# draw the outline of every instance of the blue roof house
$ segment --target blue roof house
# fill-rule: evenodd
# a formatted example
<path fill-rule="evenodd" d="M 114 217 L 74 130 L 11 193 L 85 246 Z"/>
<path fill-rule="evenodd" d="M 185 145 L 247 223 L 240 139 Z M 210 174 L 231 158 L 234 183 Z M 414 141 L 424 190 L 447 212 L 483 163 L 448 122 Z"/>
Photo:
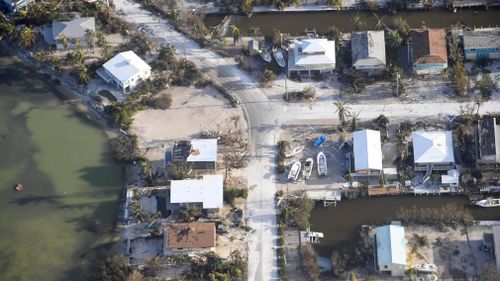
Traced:
<path fill-rule="evenodd" d="M 385 226 L 376 227 L 376 253 L 378 270 L 381 272 L 390 272 L 392 276 L 405 276 L 406 258 L 406 242 L 404 231 L 404 227 L 397 225 L 387 225 Z"/>

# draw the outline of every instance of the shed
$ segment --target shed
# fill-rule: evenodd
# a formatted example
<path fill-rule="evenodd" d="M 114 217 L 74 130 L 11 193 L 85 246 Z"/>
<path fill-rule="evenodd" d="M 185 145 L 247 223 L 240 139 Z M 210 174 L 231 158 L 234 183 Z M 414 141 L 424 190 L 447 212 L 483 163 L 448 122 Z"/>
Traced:
<path fill-rule="evenodd" d="M 381 141 L 380 132 L 373 130 L 365 129 L 353 133 L 354 161 L 354 165 L 356 173 L 368 174 L 374 171 L 378 173 L 382 170 L 382 158 Z"/>
<path fill-rule="evenodd" d="M 404 227 L 397 225 L 384 225 L 376 228 L 376 254 L 378 270 L 381 271 L 390 272 L 392 276 L 404 276 L 406 264 L 406 243 Z"/>

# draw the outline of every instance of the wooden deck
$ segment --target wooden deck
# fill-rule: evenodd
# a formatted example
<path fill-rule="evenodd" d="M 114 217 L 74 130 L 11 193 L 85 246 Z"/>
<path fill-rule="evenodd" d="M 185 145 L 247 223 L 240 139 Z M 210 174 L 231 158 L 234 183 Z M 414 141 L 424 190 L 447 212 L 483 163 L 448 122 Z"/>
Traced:
<path fill-rule="evenodd" d="M 390 185 L 392 186 L 374 187 L 369 187 L 368 190 L 368 195 L 371 196 L 369 197 L 374 196 L 395 195 L 400 193 L 400 190 L 398 186 L 396 185 Z"/>

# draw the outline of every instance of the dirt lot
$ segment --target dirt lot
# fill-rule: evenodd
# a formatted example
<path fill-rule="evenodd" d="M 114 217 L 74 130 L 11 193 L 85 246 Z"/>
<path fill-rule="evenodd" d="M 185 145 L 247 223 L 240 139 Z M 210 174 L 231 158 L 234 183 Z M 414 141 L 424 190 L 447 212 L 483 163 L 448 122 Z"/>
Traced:
<path fill-rule="evenodd" d="M 455 280 L 465 278 L 469 279 L 476 275 L 480 275 L 483 269 L 484 265 L 494 262 L 490 253 L 480 249 L 483 244 L 483 237 L 484 233 L 492 233 L 491 226 L 475 226 L 468 228 L 467 232 L 462 228 L 455 229 L 447 228 L 443 231 L 436 228 L 417 226 L 405 228 L 405 234 L 407 241 L 411 241 L 415 234 L 428 237 L 429 246 L 419 247 L 413 259 L 413 264 L 428 263 L 434 263 L 438 268 L 438 275 L 441 280 Z M 411 243 L 407 243 L 407 253 L 411 252 Z"/>

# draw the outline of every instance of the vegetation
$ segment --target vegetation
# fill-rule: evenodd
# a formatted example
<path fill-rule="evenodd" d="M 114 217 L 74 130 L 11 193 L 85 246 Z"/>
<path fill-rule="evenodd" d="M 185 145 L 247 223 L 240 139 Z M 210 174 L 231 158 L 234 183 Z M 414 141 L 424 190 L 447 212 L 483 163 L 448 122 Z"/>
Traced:
<path fill-rule="evenodd" d="M 299 246 L 299 250 L 301 255 L 302 263 L 302 265 L 309 278 L 313 280 L 318 280 L 320 273 L 320 269 L 316 260 L 316 254 L 314 249 L 312 245 L 308 244 L 303 245 Z"/>
<path fill-rule="evenodd" d="M 152 50 L 154 46 L 153 40 L 151 39 L 143 33 L 139 32 L 136 32 L 130 36 L 128 41 L 126 44 L 127 48 L 132 50 L 136 53 L 141 56 L 145 56 L 144 55 Z"/>
<path fill-rule="evenodd" d="M 328 0 L 326 1 L 327 5 L 336 7 L 337 9 L 341 9 L 343 6 L 343 0 Z"/>
<path fill-rule="evenodd" d="M 179 180 L 186 179 L 191 171 L 191 168 L 186 163 L 182 162 L 177 162 L 169 166 L 168 170 L 168 174 L 171 179 L 175 180 Z"/>
<path fill-rule="evenodd" d="M 310 100 L 308 101 L 314 100 L 314 99 L 316 95 L 316 90 L 314 87 L 308 86 L 309 87 L 305 87 L 302 91 L 300 91 L 285 93 L 284 96 L 285 100 L 290 101 L 291 99 L 295 99 L 300 101 L 305 100 Z"/>
<path fill-rule="evenodd" d="M 342 101 L 338 101 L 336 102 L 335 103 L 335 107 L 336 105 L 339 120 L 343 126 L 346 124 L 346 118 L 350 113 L 350 108 L 346 106 L 344 102 Z"/>
<path fill-rule="evenodd" d="M 306 194 L 302 193 L 295 196 L 296 198 L 289 200 L 289 210 L 291 219 L 295 222 L 300 229 L 307 229 L 310 225 L 310 219 L 311 213 L 314 208 L 314 201 L 308 198 Z"/>
<path fill-rule="evenodd" d="M 128 276 L 133 272 L 132 268 L 124 258 L 120 256 L 112 256 L 104 262 L 98 266 L 94 274 L 94 280 L 99 281 L 120 281 L 127 280 Z"/>
<path fill-rule="evenodd" d="M 473 219 L 471 212 L 463 207 L 453 204 L 447 204 L 443 206 L 431 208 L 425 207 L 418 207 L 415 205 L 409 208 L 400 208 L 396 214 L 397 218 L 408 224 L 424 224 L 440 226 L 453 226 L 457 224 L 472 225 Z"/>
<path fill-rule="evenodd" d="M 332 252 L 331 260 L 333 268 L 333 272 L 335 276 L 339 277 L 345 272 L 353 269 L 359 266 L 366 264 L 374 259 L 373 254 L 374 253 L 373 248 L 374 241 L 372 236 L 370 236 L 368 228 L 362 228 L 357 234 L 355 240 L 354 238 L 355 243 L 342 246 L 341 248 Z"/>
<path fill-rule="evenodd" d="M 493 92 L 493 91 L 497 90 L 497 85 L 495 81 L 494 82 L 489 73 L 483 73 L 481 79 L 476 83 L 476 87 L 480 92 L 482 98 L 486 101 L 490 99 Z"/>
<path fill-rule="evenodd" d="M 202 280 L 225 281 L 225 280 L 240 281 L 245 280 L 247 263 L 238 250 L 232 252 L 228 258 L 224 259 L 215 253 L 211 252 L 203 254 L 198 258 L 193 258 L 191 261 L 190 267 L 184 274 L 185 279 L 195 281 Z"/>
<path fill-rule="evenodd" d="M 450 35 L 447 38 L 449 49 L 449 56 L 451 63 L 451 67 L 449 73 L 450 74 L 451 86 L 459 97 L 464 97 L 466 93 L 467 89 L 468 80 L 466 72 L 463 61 L 462 50 L 460 44 L 461 43 Z"/>
<path fill-rule="evenodd" d="M 234 200 L 237 198 L 242 198 L 247 199 L 248 195 L 248 189 L 246 188 L 240 188 L 228 187 L 224 186 L 224 191 L 223 198 L 224 196 L 224 201 L 232 206 L 234 205 Z"/>
<path fill-rule="evenodd" d="M 266 87 L 267 87 L 271 86 L 272 82 L 274 82 L 276 79 L 276 75 L 273 71 L 269 69 L 265 69 L 265 70 L 262 75 L 261 80 L 261 86 Z"/>
<path fill-rule="evenodd" d="M 286 159 L 285 155 L 286 151 L 290 149 L 290 143 L 287 141 L 283 141 L 283 140 L 278 142 L 278 146 L 277 163 L 277 172 L 280 173 L 284 173 L 286 168 L 285 163 L 285 159 Z"/>
<path fill-rule="evenodd" d="M 129 138 L 125 136 L 121 135 L 119 137 L 115 138 L 111 141 L 112 148 L 114 157 L 117 161 L 127 163 L 132 163 L 136 159 L 138 154 L 137 144 L 136 138 L 134 137 Z"/>
<path fill-rule="evenodd" d="M 278 230 L 277 228 L 279 238 L 278 239 L 278 245 L 277 250 L 278 262 L 280 281 L 287 281 L 286 275 L 285 264 L 285 250 L 284 233 L 288 218 L 288 208 L 280 208 L 280 212 L 278 215 Z M 280 201 L 283 197 L 283 191 L 278 191 L 276 194 L 276 198 Z"/>
<path fill-rule="evenodd" d="M 184 87 L 191 86 L 195 82 L 199 81 L 203 78 L 201 74 L 193 62 L 188 60 L 184 58 L 181 58 L 173 71 L 171 79 L 172 79 L 172 84 L 178 86 L 186 86 Z"/>
<path fill-rule="evenodd" d="M 389 66 L 390 82 L 390 86 L 392 90 L 393 95 L 397 97 L 402 97 L 406 96 L 407 90 L 407 85 L 408 84 L 403 81 L 403 71 L 400 66 L 395 65 L 391 65 Z"/>

